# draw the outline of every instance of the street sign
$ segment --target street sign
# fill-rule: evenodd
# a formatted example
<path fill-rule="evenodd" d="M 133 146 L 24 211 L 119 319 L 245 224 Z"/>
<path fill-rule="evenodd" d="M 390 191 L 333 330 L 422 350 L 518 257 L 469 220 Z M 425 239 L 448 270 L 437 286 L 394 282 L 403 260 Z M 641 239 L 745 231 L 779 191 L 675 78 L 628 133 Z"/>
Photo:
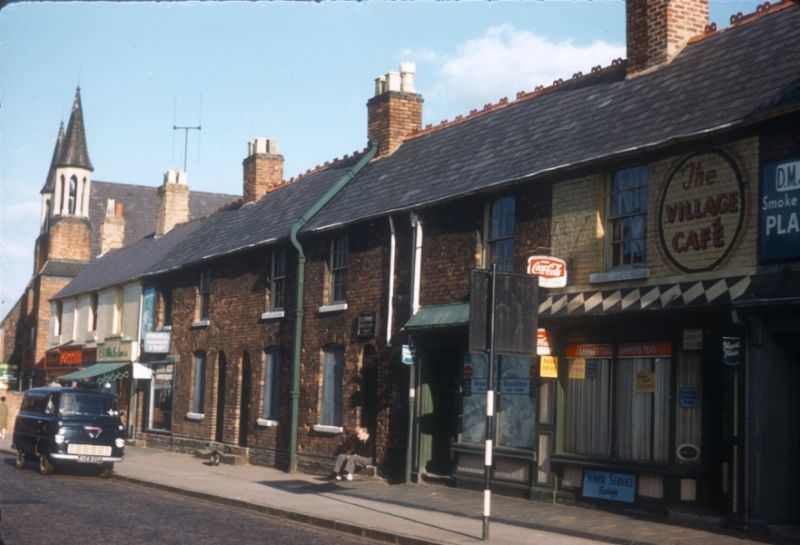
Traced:
<path fill-rule="evenodd" d="M 565 260 L 551 256 L 535 255 L 528 258 L 528 263 L 527 274 L 538 276 L 539 280 L 539 286 L 547 288 L 562 288 L 567 286 L 567 266 Z"/>
<path fill-rule="evenodd" d="M 401 358 L 402 363 L 406 365 L 414 365 L 414 352 L 412 346 L 407 344 L 402 345 Z"/>

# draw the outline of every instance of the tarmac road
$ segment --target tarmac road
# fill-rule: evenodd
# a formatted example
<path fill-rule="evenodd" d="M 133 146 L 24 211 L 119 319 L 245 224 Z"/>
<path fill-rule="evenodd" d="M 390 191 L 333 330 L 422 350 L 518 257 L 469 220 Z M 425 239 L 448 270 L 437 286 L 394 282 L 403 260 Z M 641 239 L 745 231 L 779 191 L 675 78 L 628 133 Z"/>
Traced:
<path fill-rule="evenodd" d="M 377 542 L 344 534 L 335 530 L 326 531 L 231 507 L 113 480 L 106 480 L 87 473 L 63 472 L 48 476 L 38 475 L 32 462 L 26 471 L 15 470 L 12 457 L 0 453 L 0 508 L 2 515 L 0 526 L 0 544 L 11 545 L 110 545 L 114 544 L 135 545 L 218 545 L 315 544 L 369 545 Z"/>

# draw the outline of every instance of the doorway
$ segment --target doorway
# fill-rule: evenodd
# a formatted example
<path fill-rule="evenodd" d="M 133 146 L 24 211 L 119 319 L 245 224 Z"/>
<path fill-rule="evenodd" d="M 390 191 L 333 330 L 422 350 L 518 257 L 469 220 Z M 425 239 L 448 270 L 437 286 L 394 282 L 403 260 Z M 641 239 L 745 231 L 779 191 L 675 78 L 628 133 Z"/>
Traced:
<path fill-rule="evenodd" d="M 368 447 L 369 455 L 376 460 L 376 442 L 378 407 L 378 372 L 377 357 L 375 349 L 372 345 L 366 345 L 363 350 L 361 390 L 361 410 L 360 425 L 368 430 L 370 437 Z"/>
<path fill-rule="evenodd" d="M 464 353 L 463 344 L 441 344 L 427 343 L 418 347 L 418 351 L 421 355 L 418 373 L 419 396 L 418 407 L 418 433 L 417 472 L 421 475 L 431 477 L 452 477 L 454 469 L 454 455 L 451 448 L 458 438 L 458 421 L 460 401 L 460 373 Z"/>
<path fill-rule="evenodd" d="M 251 392 L 251 365 L 248 351 L 244 352 L 242 359 L 242 375 L 241 384 L 240 407 L 239 446 L 247 447 L 250 416 Z"/>
<path fill-rule="evenodd" d="M 217 383 L 217 395 L 216 422 L 215 441 L 219 442 L 223 442 L 224 436 L 225 408 L 226 378 L 227 367 L 225 354 L 221 351 L 218 356 Z"/>

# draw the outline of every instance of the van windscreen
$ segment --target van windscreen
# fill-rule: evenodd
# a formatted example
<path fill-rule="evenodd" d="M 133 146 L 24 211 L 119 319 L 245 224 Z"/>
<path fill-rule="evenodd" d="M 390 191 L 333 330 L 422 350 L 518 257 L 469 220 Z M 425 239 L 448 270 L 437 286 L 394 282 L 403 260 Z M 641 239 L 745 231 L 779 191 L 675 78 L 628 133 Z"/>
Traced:
<path fill-rule="evenodd" d="M 116 404 L 114 398 L 106 396 L 80 393 L 64 393 L 60 396 L 59 409 L 59 413 L 65 416 L 78 415 L 112 415 L 116 408 Z"/>

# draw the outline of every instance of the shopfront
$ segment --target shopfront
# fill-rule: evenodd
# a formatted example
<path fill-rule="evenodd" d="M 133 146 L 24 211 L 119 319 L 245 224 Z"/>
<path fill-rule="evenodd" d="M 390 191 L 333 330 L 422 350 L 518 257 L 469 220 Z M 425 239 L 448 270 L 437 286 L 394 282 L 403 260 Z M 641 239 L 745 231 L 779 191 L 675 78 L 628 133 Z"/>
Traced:
<path fill-rule="evenodd" d="M 137 366 L 142 370 L 137 377 L 136 394 L 138 406 L 139 424 L 136 428 L 143 432 L 170 433 L 172 428 L 173 385 L 175 368 L 175 358 L 169 354 L 171 337 L 171 331 L 149 331 L 144 334 L 142 354 Z"/>

